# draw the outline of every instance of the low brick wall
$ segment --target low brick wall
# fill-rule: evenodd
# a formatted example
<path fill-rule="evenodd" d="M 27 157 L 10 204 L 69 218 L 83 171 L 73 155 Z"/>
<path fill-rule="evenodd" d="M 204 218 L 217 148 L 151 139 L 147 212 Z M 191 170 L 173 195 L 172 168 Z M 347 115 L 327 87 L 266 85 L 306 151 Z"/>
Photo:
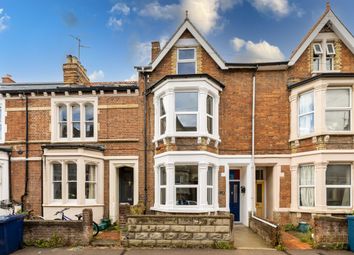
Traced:
<path fill-rule="evenodd" d="M 250 216 L 249 219 L 249 226 L 252 231 L 256 233 L 268 244 L 274 247 L 278 245 L 280 242 L 280 227 L 274 223 L 261 219 Z M 265 223 L 268 222 L 269 224 Z"/>
<path fill-rule="evenodd" d="M 347 247 L 348 239 L 348 228 L 347 219 L 343 217 L 323 216 L 314 216 L 314 225 L 313 229 L 314 235 L 314 241 L 315 247 L 322 248 L 343 248 Z"/>
<path fill-rule="evenodd" d="M 232 227 L 230 215 L 211 216 L 175 215 L 143 215 L 141 216 L 128 216 L 127 223 L 127 231 L 124 235 L 122 242 L 123 246 L 148 247 L 158 247 L 199 248 L 207 248 L 222 244 L 232 246 Z"/>
<path fill-rule="evenodd" d="M 92 209 L 83 209 L 83 217 L 82 221 L 68 221 L 46 220 L 24 220 L 24 233 L 23 240 L 26 245 L 32 245 L 45 247 L 68 246 L 73 246 L 80 245 L 84 246 L 89 244 L 92 238 Z"/>

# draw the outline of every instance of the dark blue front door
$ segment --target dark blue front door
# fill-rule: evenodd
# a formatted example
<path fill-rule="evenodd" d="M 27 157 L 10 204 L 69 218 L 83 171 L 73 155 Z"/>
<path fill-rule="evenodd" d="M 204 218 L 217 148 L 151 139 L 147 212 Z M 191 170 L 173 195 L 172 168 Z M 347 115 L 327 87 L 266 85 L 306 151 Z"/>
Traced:
<path fill-rule="evenodd" d="M 234 220 L 236 221 L 240 221 L 240 182 L 238 181 L 232 181 L 234 182 L 230 182 L 230 188 L 229 203 L 230 211 L 233 215 L 234 213 Z"/>

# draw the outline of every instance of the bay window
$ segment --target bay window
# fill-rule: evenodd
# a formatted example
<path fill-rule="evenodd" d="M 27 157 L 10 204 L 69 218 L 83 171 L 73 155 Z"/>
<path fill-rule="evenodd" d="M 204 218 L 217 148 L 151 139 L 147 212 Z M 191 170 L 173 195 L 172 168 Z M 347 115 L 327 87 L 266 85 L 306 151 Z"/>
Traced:
<path fill-rule="evenodd" d="M 53 164 L 53 173 L 52 177 L 53 183 L 53 199 L 62 199 L 62 165 L 58 163 L 54 163 L 56 164 Z"/>
<path fill-rule="evenodd" d="M 213 122 L 214 108 L 213 110 L 214 104 L 214 100 L 212 96 L 208 95 L 207 98 L 207 103 L 206 101 L 207 107 L 207 129 L 209 134 L 213 134 Z"/>
<path fill-rule="evenodd" d="M 67 176 L 68 194 L 68 199 L 77 199 L 77 167 L 76 163 L 69 163 L 67 166 Z"/>
<path fill-rule="evenodd" d="M 175 95 L 175 104 L 176 126 L 176 131 L 179 132 L 197 131 L 197 127 L 198 105 L 198 93 L 196 92 L 176 92 Z"/>
<path fill-rule="evenodd" d="M 159 125 L 160 135 L 163 135 L 166 131 L 166 105 L 165 107 L 166 101 L 166 97 L 162 97 L 161 99 L 160 97 L 160 114 Z"/>
<path fill-rule="evenodd" d="M 314 207 L 315 205 L 315 174 L 314 165 L 301 165 L 299 169 L 299 195 L 300 199 L 299 203 L 300 207 Z"/>
<path fill-rule="evenodd" d="M 328 88 L 326 94 L 326 126 L 328 131 L 350 131 L 351 127 L 351 89 L 347 88 Z"/>
<path fill-rule="evenodd" d="M 78 98 L 77 100 L 70 98 L 52 98 L 52 140 L 56 142 L 75 141 L 83 141 L 87 140 L 91 141 L 97 139 L 97 98 Z"/>
<path fill-rule="evenodd" d="M 207 203 L 208 205 L 212 205 L 213 203 L 213 178 L 213 167 L 211 166 L 209 166 L 207 172 Z"/>
<path fill-rule="evenodd" d="M 85 198 L 88 199 L 95 199 L 96 197 L 96 165 L 88 164 L 86 164 L 85 169 Z"/>
<path fill-rule="evenodd" d="M 197 201 L 198 179 L 198 165 L 175 165 L 175 183 L 176 201 L 176 205 L 197 205 Z"/>
<path fill-rule="evenodd" d="M 177 50 L 177 74 L 195 74 L 196 72 L 196 49 L 194 48 L 181 48 Z"/>
<path fill-rule="evenodd" d="M 351 206 L 351 164 L 331 164 L 327 166 L 326 175 L 326 190 L 327 206 L 340 207 L 347 207 Z"/>
<path fill-rule="evenodd" d="M 314 95 L 313 91 L 312 91 L 301 94 L 299 97 L 299 113 L 298 117 L 299 125 L 299 135 L 302 136 L 310 134 L 314 132 Z"/>
<path fill-rule="evenodd" d="M 166 173 L 166 169 L 163 165 L 161 168 L 160 166 L 160 203 L 161 205 L 165 205 L 166 203 L 166 177 L 167 179 Z"/>

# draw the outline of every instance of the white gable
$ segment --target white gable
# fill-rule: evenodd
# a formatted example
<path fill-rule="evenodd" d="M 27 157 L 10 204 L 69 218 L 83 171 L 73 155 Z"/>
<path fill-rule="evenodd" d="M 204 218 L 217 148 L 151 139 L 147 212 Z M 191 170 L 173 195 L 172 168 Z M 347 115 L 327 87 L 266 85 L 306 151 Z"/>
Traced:
<path fill-rule="evenodd" d="M 186 19 L 164 48 L 162 50 L 158 56 L 151 64 L 151 67 L 153 71 L 156 67 L 171 49 L 176 43 L 190 43 L 193 41 L 191 40 L 185 40 L 179 41 L 179 39 L 183 33 L 187 30 L 193 35 L 195 39 L 206 51 L 217 64 L 221 69 L 227 69 L 225 63 L 221 58 L 216 52 L 207 42 L 197 30 L 190 22 L 189 19 Z"/>
<path fill-rule="evenodd" d="M 297 50 L 291 57 L 288 65 L 290 66 L 294 65 L 307 48 L 315 39 L 318 35 L 323 27 L 329 22 L 333 25 L 331 27 L 334 32 L 343 42 L 351 51 L 354 55 L 354 38 L 353 36 L 342 23 L 333 12 L 332 10 L 329 10 L 326 15 L 324 15 L 320 21 L 310 34 Z"/>

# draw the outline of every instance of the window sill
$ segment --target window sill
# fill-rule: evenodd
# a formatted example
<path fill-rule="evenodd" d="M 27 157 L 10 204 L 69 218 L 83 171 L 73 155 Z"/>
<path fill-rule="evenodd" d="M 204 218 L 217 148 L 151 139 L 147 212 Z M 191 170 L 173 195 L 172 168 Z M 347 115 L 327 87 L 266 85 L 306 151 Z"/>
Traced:
<path fill-rule="evenodd" d="M 103 207 L 104 205 L 105 204 L 95 203 L 88 203 L 78 204 L 68 203 L 52 202 L 54 203 L 44 204 L 43 203 L 43 207 L 88 207 L 86 206 L 95 207 Z"/>
<path fill-rule="evenodd" d="M 159 136 L 156 138 L 154 138 L 152 142 L 154 143 L 162 140 L 168 138 L 172 138 L 176 137 L 181 138 L 181 137 L 186 138 L 193 138 L 206 137 L 212 140 L 216 140 L 219 144 L 221 141 L 219 137 L 220 136 L 217 136 L 209 134 L 203 134 L 195 132 L 186 132 L 184 133 L 180 133 L 166 134 Z"/>
<path fill-rule="evenodd" d="M 296 213 L 306 213 L 321 214 L 319 213 L 328 214 L 334 214 L 332 213 L 339 214 L 352 214 L 352 207 L 328 207 L 325 209 L 317 209 L 316 207 L 312 208 L 301 208 L 301 207 L 297 209 L 290 209 L 289 212 Z"/>
<path fill-rule="evenodd" d="M 66 139 L 52 139 L 51 142 L 54 143 L 62 143 L 79 142 L 96 142 L 98 141 L 97 137 L 93 137 L 95 138 L 84 138 L 74 139 L 70 138 Z"/>
<path fill-rule="evenodd" d="M 296 137 L 298 138 L 289 139 L 289 142 L 293 142 L 299 140 L 303 140 L 319 136 L 323 136 L 330 135 L 328 136 L 334 135 L 332 136 L 341 135 L 354 135 L 354 131 L 325 131 L 327 132 L 319 133 L 313 133 L 308 135 L 302 136 Z"/>
<path fill-rule="evenodd" d="M 326 70 L 322 71 L 312 71 L 311 74 L 315 75 L 325 73 L 339 73 L 342 71 L 340 70 Z"/>

